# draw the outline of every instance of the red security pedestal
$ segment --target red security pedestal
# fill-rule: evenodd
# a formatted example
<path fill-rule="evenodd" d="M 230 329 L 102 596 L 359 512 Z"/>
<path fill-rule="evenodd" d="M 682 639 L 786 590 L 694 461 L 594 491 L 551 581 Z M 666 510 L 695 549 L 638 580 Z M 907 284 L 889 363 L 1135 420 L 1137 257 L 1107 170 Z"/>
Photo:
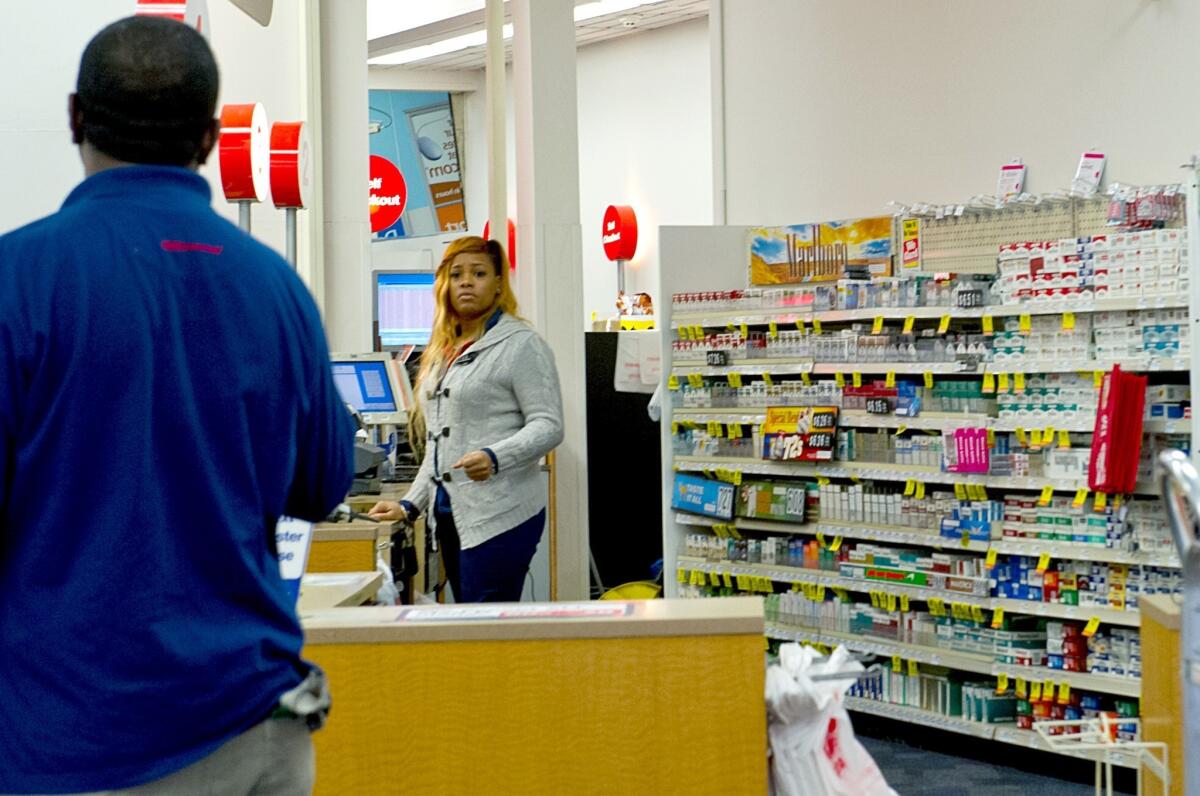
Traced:
<path fill-rule="evenodd" d="M 297 229 L 297 211 L 305 207 L 311 183 L 311 169 L 307 133 L 305 122 L 278 122 L 271 126 L 269 172 L 272 199 L 276 207 L 285 210 L 285 233 L 286 255 L 289 264 L 296 267 Z"/>
<path fill-rule="evenodd" d="M 516 228 L 512 219 L 507 219 L 507 254 L 509 259 L 510 271 L 516 271 Z M 483 233 L 483 237 L 486 241 L 491 239 L 490 232 L 490 221 L 486 221 Z"/>
<path fill-rule="evenodd" d="M 250 204 L 262 201 L 268 191 L 269 137 L 266 113 L 260 103 L 223 105 L 220 116 L 221 128 L 218 150 L 222 187 L 226 200 L 239 203 L 239 224 L 245 231 L 250 232 Z"/>

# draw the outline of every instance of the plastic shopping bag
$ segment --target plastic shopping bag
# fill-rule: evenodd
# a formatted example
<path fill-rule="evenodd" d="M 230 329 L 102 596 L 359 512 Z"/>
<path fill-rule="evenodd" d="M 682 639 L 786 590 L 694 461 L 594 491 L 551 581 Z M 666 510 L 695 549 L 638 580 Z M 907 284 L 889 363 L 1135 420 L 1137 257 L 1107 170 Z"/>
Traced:
<path fill-rule="evenodd" d="M 869 754 L 855 737 L 841 698 L 863 666 L 850 660 L 844 647 L 839 647 L 827 661 L 818 663 L 811 649 L 792 644 L 780 647 L 780 664 L 769 668 L 767 674 L 767 697 L 772 765 L 771 775 L 773 792 L 779 796 L 896 796 Z M 815 681 L 809 675 L 846 672 L 848 679 Z"/>

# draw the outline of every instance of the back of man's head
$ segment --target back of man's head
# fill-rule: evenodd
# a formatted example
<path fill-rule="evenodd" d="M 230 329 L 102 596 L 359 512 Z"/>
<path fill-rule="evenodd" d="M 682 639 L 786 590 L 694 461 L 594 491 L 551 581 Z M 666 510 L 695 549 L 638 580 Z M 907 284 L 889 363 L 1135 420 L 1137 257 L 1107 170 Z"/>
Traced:
<path fill-rule="evenodd" d="M 218 91 L 218 71 L 212 52 L 203 37 L 188 25 L 161 17 L 135 16 L 115 22 L 98 33 L 84 50 L 78 76 L 73 127 L 76 144 L 88 142 L 98 150 L 117 160 L 134 163 L 186 166 L 204 161 L 212 142 L 205 139 L 212 126 Z"/>

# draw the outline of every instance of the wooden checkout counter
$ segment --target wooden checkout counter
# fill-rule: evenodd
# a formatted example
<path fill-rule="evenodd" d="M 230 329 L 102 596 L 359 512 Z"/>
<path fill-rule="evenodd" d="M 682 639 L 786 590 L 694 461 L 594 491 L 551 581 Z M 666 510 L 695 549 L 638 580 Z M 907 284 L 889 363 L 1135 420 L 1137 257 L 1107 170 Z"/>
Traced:
<path fill-rule="evenodd" d="M 764 700 L 763 611 L 760 598 L 571 603 L 307 609 L 303 596 L 300 611 L 306 635 L 305 657 L 324 667 L 330 679 L 334 702 L 328 725 L 313 737 L 317 753 L 316 794 L 469 794 L 766 793 L 767 747 Z"/>

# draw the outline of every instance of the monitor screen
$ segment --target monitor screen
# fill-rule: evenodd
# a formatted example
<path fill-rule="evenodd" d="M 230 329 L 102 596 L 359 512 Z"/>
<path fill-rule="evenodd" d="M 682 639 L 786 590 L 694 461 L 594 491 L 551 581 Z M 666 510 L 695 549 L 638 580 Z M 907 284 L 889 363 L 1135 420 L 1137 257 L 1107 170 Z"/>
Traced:
<path fill-rule="evenodd" d="M 385 348 L 409 345 L 426 345 L 430 338 L 434 314 L 433 273 L 387 273 L 377 272 L 375 286 L 379 343 Z"/>
<path fill-rule="evenodd" d="M 397 401 L 392 389 L 385 362 L 376 360 L 352 361 L 335 361 L 331 365 L 335 384 L 344 402 L 350 405 L 360 413 L 381 413 L 398 411 Z"/>

